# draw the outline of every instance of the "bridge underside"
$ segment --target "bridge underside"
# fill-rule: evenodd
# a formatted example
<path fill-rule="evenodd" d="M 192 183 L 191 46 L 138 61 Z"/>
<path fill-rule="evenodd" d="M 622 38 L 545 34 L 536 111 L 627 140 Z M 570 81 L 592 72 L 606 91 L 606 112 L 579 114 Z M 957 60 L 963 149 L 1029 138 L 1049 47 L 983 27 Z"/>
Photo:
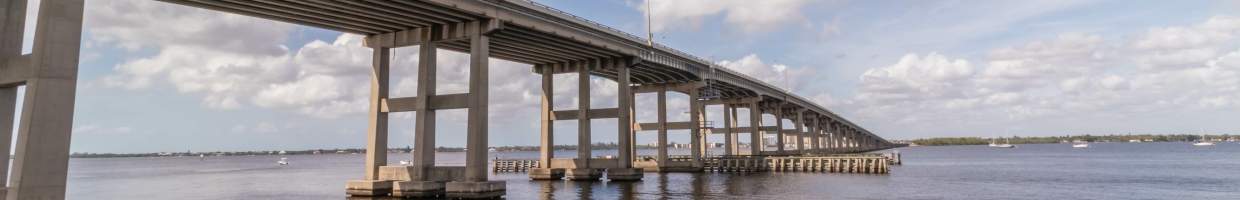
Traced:
<path fill-rule="evenodd" d="M 862 152 L 893 148 L 893 144 L 830 111 L 799 96 L 705 60 L 560 11 L 525 0 L 361 0 L 357 1 L 241 0 L 159 0 L 166 2 L 357 34 L 366 36 L 365 45 L 374 50 L 365 170 L 361 179 L 346 183 L 346 192 L 356 196 L 384 196 L 486 198 L 505 195 L 505 184 L 487 179 L 488 58 L 495 58 L 533 65 L 532 72 L 542 75 L 541 143 L 540 162 L 545 167 L 531 171 L 531 179 L 552 179 L 599 180 L 603 172 L 591 154 L 590 123 L 591 119 L 616 118 L 620 150 L 606 170 L 607 178 L 614 181 L 641 180 L 643 168 L 635 165 L 634 137 L 641 131 L 657 131 L 659 148 L 654 164 L 665 167 L 687 165 L 689 169 L 700 169 L 707 150 L 707 134 L 724 134 L 723 155 L 742 155 L 739 135 L 748 133 L 750 155 L 794 155 Z M 0 113 L 21 112 L 11 178 L 5 192 L 8 199 L 64 199 L 64 194 L 82 20 L 83 0 L 42 1 L 32 54 L 21 55 L 26 0 L 9 0 L 3 6 L 0 53 Z M 435 165 L 435 110 L 468 109 L 466 167 L 448 167 Z M 415 151 L 411 166 L 391 165 L 386 161 L 388 113 L 415 112 Z M 436 51 L 442 49 L 470 54 L 469 92 L 454 94 L 436 94 Z M 390 97 L 388 83 L 392 48 L 418 46 L 419 56 L 417 94 L 411 97 Z M 552 121 L 575 119 L 578 123 L 578 159 L 554 159 Z M 576 110 L 553 110 L 553 78 L 554 74 L 577 74 L 581 92 Z M 617 108 L 590 108 L 590 76 L 603 77 L 618 82 Z M 658 123 L 635 123 L 633 97 L 641 92 L 658 94 Z M 667 131 L 681 129 L 690 131 L 692 154 L 687 160 L 671 160 L 667 154 Z M 690 121 L 667 122 L 666 92 L 687 93 L 690 103 Z M 707 105 L 722 105 L 725 123 L 705 122 Z M 11 139 L 14 126 L 12 116 L 0 115 L 0 140 Z M 16 108 L 16 90 L 25 85 L 24 107 Z M 769 115 L 777 119 L 774 125 L 762 125 L 762 118 Z M 739 126 L 742 117 L 749 121 L 749 127 Z M 0 159 L 0 167 L 7 167 L 8 159 Z M 749 110 L 747 117 L 739 115 L 741 109 Z"/>

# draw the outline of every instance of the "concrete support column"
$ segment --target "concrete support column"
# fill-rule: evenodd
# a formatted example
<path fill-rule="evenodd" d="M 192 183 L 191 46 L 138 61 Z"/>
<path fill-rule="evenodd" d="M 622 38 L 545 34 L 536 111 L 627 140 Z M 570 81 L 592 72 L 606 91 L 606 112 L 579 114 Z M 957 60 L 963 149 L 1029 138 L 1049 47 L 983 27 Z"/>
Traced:
<path fill-rule="evenodd" d="M 17 98 L 17 85 L 7 85 L 4 74 L 0 74 L 0 142 L 0 173 L 0 198 L 6 198 L 7 194 L 5 192 L 9 189 L 6 181 L 9 177 L 10 161 L 10 155 L 13 155 L 11 143 L 13 135 L 15 119 L 14 114 L 17 110 L 16 104 Z M 13 59 L 18 59 L 21 54 L 27 0 L 11 0 L 4 2 L 1 6 L 5 6 L 0 14 L 0 36 L 0 63 L 8 63 Z M 16 66 L 0 65 L 0 72 L 4 72 L 8 69 L 27 66 Z"/>
<path fill-rule="evenodd" d="M 784 134 L 783 119 L 783 108 L 782 103 L 775 108 L 776 130 L 776 139 L 777 151 L 776 151 L 778 155 L 786 155 L 785 144 L 785 140 L 786 138 Z"/>
<path fill-rule="evenodd" d="M 388 124 L 388 113 L 381 110 L 381 106 L 384 101 L 389 98 L 389 87 L 390 49 L 385 47 L 377 47 L 372 49 L 372 67 L 371 92 L 368 116 L 369 118 L 367 132 L 365 164 L 365 173 L 363 177 L 363 181 L 374 181 L 378 180 L 379 174 L 379 168 L 387 164 Z M 387 193 L 384 191 L 374 191 L 373 195 L 382 195 Z M 378 190 L 386 188 L 375 184 L 372 190 Z M 353 195 L 368 195 L 361 192 Z M 389 185 L 386 189 L 391 189 Z M 365 188 L 355 188 L 358 189 L 367 189 Z"/>
<path fill-rule="evenodd" d="M 764 144 L 763 140 L 764 134 L 761 129 L 762 125 L 761 112 L 758 102 L 753 102 L 749 104 L 750 133 L 751 140 L 750 141 L 751 155 L 761 155 L 763 148 Z"/>
<path fill-rule="evenodd" d="M 733 149 L 735 148 L 734 143 L 735 142 L 733 126 L 734 125 L 733 118 L 733 107 L 729 104 L 723 104 L 724 118 L 724 143 L 725 149 L 723 155 L 734 155 Z"/>
<path fill-rule="evenodd" d="M 371 95 L 369 99 L 369 104 L 365 164 L 365 172 L 362 180 L 347 182 L 346 193 L 350 195 L 361 196 L 377 196 L 389 194 L 392 183 L 379 180 L 379 168 L 387 164 L 388 122 L 388 113 L 381 110 L 381 106 L 388 97 L 389 87 L 390 49 L 385 47 L 374 47 L 372 53 Z"/>
<path fill-rule="evenodd" d="M 810 152 L 816 152 L 820 151 L 820 131 L 816 128 L 818 127 L 816 118 L 811 117 L 806 124 L 807 126 L 807 132 L 810 137 Z"/>
<path fill-rule="evenodd" d="M 591 120 L 589 115 L 590 103 L 590 81 L 589 66 L 583 63 L 578 63 L 579 99 L 577 112 L 578 120 L 578 153 L 576 163 L 576 168 L 589 168 L 589 164 L 588 160 L 592 157 L 591 146 Z"/>
<path fill-rule="evenodd" d="M 618 142 L 618 164 L 617 168 L 608 169 L 607 175 L 609 180 L 616 181 L 634 181 L 641 180 L 643 176 L 643 170 L 639 168 L 633 168 L 633 160 L 634 150 L 633 141 L 634 133 L 632 129 L 633 122 L 632 118 L 633 98 L 633 94 L 631 90 L 629 64 L 620 62 L 617 60 L 610 60 L 609 63 L 617 70 L 618 100 Z"/>
<path fill-rule="evenodd" d="M 0 180 L 7 180 L 10 162 L 11 148 L 11 142 L 6 141 L 12 141 L 12 136 L 15 119 L 13 113 L 16 113 L 17 87 L 0 87 L 0 152 L 4 152 L 0 156 L 0 173 Z M 7 183 L 0 182 L 0 199 L 5 197 L 4 191 L 7 190 Z"/>
<path fill-rule="evenodd" d="M 446 184 L 446 193 L 448 198 L 493 198 L 503 196 L 506 190 L 505 181 L 488 181 L 488 159 L 489 142 L 488 138 L 489 90 L 489 38 L 483 30 L 487 27 L 495 26 L 496 21 L 489 20 L 471 24 L 469 36 L 470 52 L 469 93 L 467 103 L 468 109 L 467 118 L 466 166 L 463 180 L 454 181 Z"/>
<path fill-rule="evenodd" d="M 835 120 L 833 120 L 827 124 L 830 132 L 828 144 L 830 149 L 831 154 L 832 153 L 837 153 L 839 150 L 839 140 L 840 138 L 838 124 L 833 121 Z"/>
<path fill-rule="evenodd" d="M 435 125 L 436 121 L 436 112 L 430 105 L 430 99 L 436 95 L 437 57 L 437 42 L 426 42 L 419 46 L 419 57 L 416 94 L 416 101 L 417 107 L 421 109 L 415 111 L 415 118 L 414 149 L 412 163 L 413 172 L 417 173 L 413 181 L 427 181 L 432 169 L 435 165 L 436 137 Z"/>
<path fill-rule="evenodd" d="M 66 186 L 78 67 L 79 50 L 82 30 L 83 0 L 61 0 L 57 1 L 43 1 L 39 9 L 31 56 L 27 66 L 7 66 L 11 67 L 29 67 L 30 77 L 25 83 L 26 87 L 11 174 L 7 191 L 7 199 L 65 199 Z M 12 22 L 16 20 L 24 20 L 25 0 L 11 0 L 4 3 L 5 40 L 3 57 L 12 58 L 20 51 L 20 42 L 13 42 L 15 38 L 21 38 L 21 34 L 13 34 L 15 29 L 20 31 L 24 24 Z M 0 104 L 7 104 L 8 100 L 0 100 Z M 0 114 L 11 115 L 11 112 Z"/>
<path fill-rule="evenodd" d="M 489 37 L 479 32 L 471 35 L 470 40 L 470 65 L 468 109 L 467 132 L 467 154 L 466 163 L 467 167 L 465 175 L 466 181 L 477 182 L 484 182 L 488 180 L 487 174 L 488 148 L 488 142 L 489 87 Z"/>
<path fill-rule="evenodd" d="M 728 134 L 728 138 L 733 141 L 727 144 L 732 145 L 732 148 L 728 148 L 728 152 L 733 155 L 737 155 L 740 154 L 740 135 L 735 128 L 737 128 L 738 121 L 737 116 L 737 106 L 734 104 L 731 105 L 733 106 L 728 108 L 728 116 L 732 116 L 732 120 L 729 120 L 729 123 L 733 123 L 727 128 L 730 130 L 730 134 Z"/>
<path fill-rule="evenodd" d="M 804 125 L 805 121 L 803 112 L 799 111 L 796 112 L 795 127 L 798 133 L 796 136 L 796 141 L 795 145 L 797 149 L 797 154 L 802 154 L 806 153 L 804 142 L 806 131 L 805 133 Z"/>
<path fill-rule="evenodd" d="M 554 75 L 553 70 L 545 65 L 541 73 L 542 83 L 541 109 L 540 116 L 541 133 L 540 160 L 540 168 L 550 168 L 551 160 L 554 159 L 554 120 L 552 117 L 554 110 Z"/>
<path fill-rule="evenodd" d="M 702 150 L 703 145 L 701 141 L 702 139 L 702 127 L 703 127 L 701 115 L 702 109 L 702 102 L 699 100 L 700 96 L 700 91 L 696 88 L 689 90 L 690 112 L 690 122 L 693 126 L 691 130 L 691 157 L 695 167 L 701 167 L 701 159 L 704 153 Z"/>
<path fill-rule="evenodd" d="M 578 71 L 579 97 L 577 114 L 578 120 L 578 154 L 575 160 L 575 167 L 571 169 L 566 170 L 566 177 L 571 180 L 586 181 L 594 181 L 599 179 L 602 175 L 600 171 L 593 169 L 589 162 L 592 157 L 591 136 L 591 121 L 589 113 L 591 100 L 590 95 L 590 68 L 599 64 L 598 60 L 591 60 L 584 62 L 576 62 L 575 66 L 577 66 Z"/>
<path fill-rule="evenodd" d="M 659 166 L 667 166 L 668 154 L 667 120 L 666 87 L 662 87 L 657 93 L 657 122 L 659 125 L 657 136 L 657 150 L 656 161 Z"/>
<path fill-rule="evenodd" d="M 847 127 L 846 130 L 847 138 L 846 136 L 847 142 L 847 146 L 850 152 L 851 151 L 855 151 L 857 146 L 856 147 L 857 135 L 855 131 L 856 130 L 851 127 Z"/>
<path fill-rule="evenodd" d="M 564 177 L 565 171 L 563 168 L 552 168 L 551 164 L 554 157 L 554 120 L 553 116 L 554 112 L 554 78 L 553 67 L 549 65 L 535 66 L 541 69 L 542 89 L 540 116 L 540 121 L 541 131 L 540 135 L 539 168 L 530 169 L 529 178 L 536 180 L 559 180 Z"/>
<path fill-rule="evenodd" d="M 631 168 L 632 164 L 633 156 L 631 155 L 633 147 L 631 139 L 633 134 L 630 108 L 632 104 L 632 95 L 630 81 L 630 71 L 627 65 L 616 65 L 617 74 L 618 94 L 618 118 L 617 120 L 619 152 L 618 150 L 619 168 Z"/>

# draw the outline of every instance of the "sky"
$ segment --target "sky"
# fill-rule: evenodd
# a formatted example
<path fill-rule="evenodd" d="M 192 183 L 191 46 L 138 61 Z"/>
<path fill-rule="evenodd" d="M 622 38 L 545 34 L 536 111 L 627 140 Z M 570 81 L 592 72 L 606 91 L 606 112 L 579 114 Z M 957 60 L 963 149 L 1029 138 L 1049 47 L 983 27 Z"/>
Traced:
<path fill-rule="evenodd" d="M 655 41 L 708 59 L 813 100 L 878 135 L 890 139 L 960 136 L 1042 136 L 1075 134 L 1180 133 L 1236 133 L 1240 126 L 1240 54 L 1240 3 L 1233 1 L 1052 1 L 977 1 L 651 0 L 607 0 L 591 1 L 541 0 L 537 2 L 637 35 L 646 35 L 646 5 L 650 5 Z M 87 0 L 71 152 L 133 152 L 356 148 L 364 146 L 369 74 L 370 50 L 359 45 L 362 36 L 146 0 Z M 491 59 L 490 145 L 538 145 L 539 76 L 532 73 L 528 64 Z M 439 95 L 466 92 L 467 54 L 442 50 L 439 54 Z M 395 49 L 392 73 L 392 97 L 412 96 L 416 87 L 416 46 Z M 438 111 L 438 146 L 464 146 L 465 110 Z M 392 114 L 390 146 L 401 147 L 412 145 L 413 114 Z M 576 76 L 556 75 L 556 109 L 576 109 Z M 615 82 L 592 77 L 592 107 L 615 107 Z M 615 142 L 616 120 L 593 120 L 592 135 L 596 142 Z M 687 95 L 669 93 L 670 121 L 687 121 Z M 556 144 L 576 144 L 576 121 L 556 122 Z M 654 122 L 654 95 L 642 93 L 637 100 L 639 122 Z M 708 120 L 721 122 L 721 107 L 708 107 Z M 686 131 L 672 131 L 673 142 L 687 143 Z M 650 131 L 638 135 L 640 145 L 655 140 Z"/>

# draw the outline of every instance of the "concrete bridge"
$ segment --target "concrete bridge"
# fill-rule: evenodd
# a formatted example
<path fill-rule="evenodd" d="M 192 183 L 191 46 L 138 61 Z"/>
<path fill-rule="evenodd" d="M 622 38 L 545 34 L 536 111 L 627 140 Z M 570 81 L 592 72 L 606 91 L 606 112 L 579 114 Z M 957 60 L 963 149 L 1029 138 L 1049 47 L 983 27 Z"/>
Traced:
<path fill-rule="evenodd" d="M 505 183 L 488 180 L 487 164 L 488 58 L 496 58 L 534 65 L 532 71 L 542 75 L 541 148 L 541 168 L 530 171 L 533 179 L 599 180 L 605 167 L 607 178 L 614 181 L 641 180 L 644 170 L 634 166 L 634 138 L 637 131 L 657 131 L 660 148 L 654 170 L 700 168 L 706 134 L 725 134 L 726 155 L 739 155 L 738 137 L 747 133 L 753 144 L 764 144 L 765 135 L 774 135 L 775 147 L 768 149 L 761 145 L 750 145 L 752 155 L 789 155 L 863 152 L 891 148 L 896 145 L 804 98 L 745 75 L 716 66 L 712 62 L 543 5 L 523 0 L 368 0 L 364 1 L 286 0 L 160 0 L 166 2 L 364 35 L 366 47 L 374 49 L 365 171 L 361 179 L 347 182 L 347 194 L 358 196 L 401 196 L 496 197 L 504 194 Z M 64 199 L 84 0 L 44 0 L 39 11 L 32 54 L 21 54 L 26 0 L 4 0 L 0 15 L 0 117 L 0 141 L 7 141 L 14 126 L 11 113 L 15 112 L 16 86 L 26 86 L 10 181 L 5 190 L 8 199 Z M 434 164 L 435 110 L 468 109 L 466 167 L 445 167 Z M 392 166 L 386 161 L 388 114 L 395 112 L 416 112 L 415 152 L 412 166 Z M 470 59 L 469 93 L 436 94 L 436 50 L 468 52 Z M 391 48 L 420 46 L 416 97 L 389 97 L 389 76 Z M 609 160 L 591 159 L 590 119 L 617 118 L 620 150 L 617 157 Z M 578 120 L 578 159 L 555 159 L 552 153 L 554 120 Z M 580 79 L 580 103 L 577 110 L 553 110 L 553 74 L 576 74 Z M 589 76 L 603 77 L 619 82 L 618 108 L 590 108 Z M 690 129 L 693 149 L 690 159 L 678 162 L 667 159 L 667 130 Z M 633 118 L 635 93 L 658 93 L 658 122 L 637 124 Z M 690 121 L 667 122 L 666 92 L 686 93 L 690 98 Z M 704 126 L 706 105 L 723 105 L 725 119 L 721 127 Z M 737 127 L 739 109 L 749 109 L 749 127 Z M 763 125 L 761 118 L 767 114 L 779 118 L 774 125 Z M 8 166 L 9 159 L 0 159 L 0 166 Z M 10 149 L 7 143 L 0 143 L 0 149 Z M 784 124 L 782 119 L 790 119 L 793 124 Z"/>

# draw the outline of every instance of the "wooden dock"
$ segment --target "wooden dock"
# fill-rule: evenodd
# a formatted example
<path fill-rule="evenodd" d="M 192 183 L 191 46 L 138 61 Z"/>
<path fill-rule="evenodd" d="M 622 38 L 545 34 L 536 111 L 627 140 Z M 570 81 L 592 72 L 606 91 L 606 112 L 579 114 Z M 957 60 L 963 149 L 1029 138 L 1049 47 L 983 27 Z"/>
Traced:
<path fill-rule="evenodd" d="M 808 172 L 841 173 L 882 174 L 890 173 L 891 160 L 885 156 L 876 154 L 866 154 L 864 155 L 834 155 L 812 156 L 729 156 L 711 157 L 703 161 L 705 171 L 725 173 L 775 172 Z"/>

